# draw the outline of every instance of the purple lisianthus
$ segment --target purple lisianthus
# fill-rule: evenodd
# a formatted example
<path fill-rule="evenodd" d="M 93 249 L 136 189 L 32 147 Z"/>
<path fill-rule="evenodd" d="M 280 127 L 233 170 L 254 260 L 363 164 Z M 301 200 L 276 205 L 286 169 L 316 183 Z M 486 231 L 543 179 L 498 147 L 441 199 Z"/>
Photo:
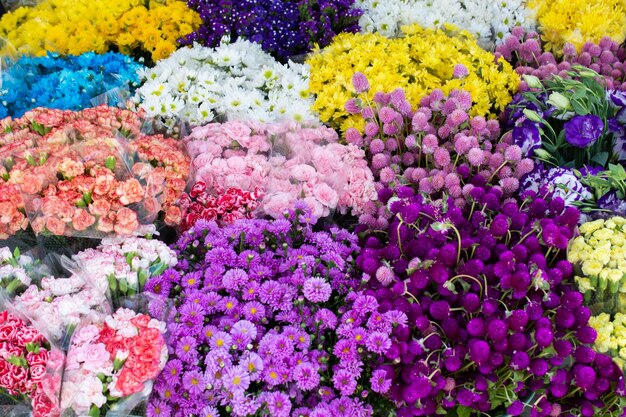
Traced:
<path fill-rule="evenodd" d="M 597 206 L 601 211 L 599 217 L 605 217 L 617 215 L 622 216 L 626 215 L 626 201 L 618 198 L 615 191 L 609 191 L 597 200 Z"/>
<path fill-rule="evenodd" d="M 539 130 L 539 124 L 528 120 L 526 120 L 519 125 L 513 128 L 512 135 L 514 144 L 519 146 L 521 149 L 524 156 L 533 157 L 533 151 L 541 146 L 542 143 Z"/>
<path fill-rule="evenodd" d="M 604 124 L 601 118 L 595 115 L 590 114 L 588 115 L 579 115 L 575 116 L 564 124 L 565 136 L 566 141 L 571 145 L 583 148 L 591 145 L 597 141 L 602 134 L 604 128 Z"/>

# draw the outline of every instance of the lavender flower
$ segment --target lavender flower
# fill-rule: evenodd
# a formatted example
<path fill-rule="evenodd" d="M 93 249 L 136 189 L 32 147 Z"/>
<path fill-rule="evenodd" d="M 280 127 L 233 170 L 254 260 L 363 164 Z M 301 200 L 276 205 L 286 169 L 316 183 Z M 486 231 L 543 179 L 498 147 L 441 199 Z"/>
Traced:
<path fill-rule="evenodd" d="M 579 116 L 575 116 L 564 124 L 565 140 L 572 145 L 583 148 L 590 146 L 598 140 L 602 134 L 604 129 L 604 124 L 601 119 L 597 116 L 590 114 L 589 115 Z"/>

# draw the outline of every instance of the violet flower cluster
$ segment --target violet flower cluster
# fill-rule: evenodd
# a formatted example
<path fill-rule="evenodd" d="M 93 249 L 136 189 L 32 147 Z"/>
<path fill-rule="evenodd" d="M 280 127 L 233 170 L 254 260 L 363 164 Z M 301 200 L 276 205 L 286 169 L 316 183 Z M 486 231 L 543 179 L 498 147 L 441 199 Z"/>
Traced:
<path fill-rule="evenodd" d="M 272 221 L 243 219 L 223 228 L 214 223 L 201 220 L 181 236 L 175 246 L 179 259 L 178 265 L 148 282 L 146 289 L 164 299 L 153 304 L 153 313 L 158 313 L 168 297 L 175 300 L 175 316 L 168 322 L 170 358 L 163 372 L 156 382 L 147 411 L 149 417 L 202 415 L 263 416 L 283 417 L 300 416 L 318 417 L 335 415 L 368 416 L 389 415 L 390 403 L 381 396 L 391 388 L 391 374 L 381 361 L 390 347 L 392 336 L 397 333 L 408 334 L 406 314 L 390 308 L 381 313 L 376 298 L 360 292 L 361 278 L 355 273 L 354 262 L 358 251 L 357 236 L 335 226 L 328 231 L 313 232 L 312 225 L 316 222 L 305 204 L 299 204 L 284 218 Z"/>
<path fill-rule="evenodd" d="M 324 47 L 330 43 L 335 35 L 341 32 L 355 33 L 359 31 L 358 21 L 363 11 L 353 7 L 354 0 L 323 0 L 319 1 L 303 0 L 188 0 L 186 5 L 200 14 L 203 23 L 198 30 L 184 38 L 184 43 L 190 44 L 197 42 L 212 47 L 220 45 L 223 37 L 229 37 L 231 41 L 241 38 L 260 44 L 264 50 L 282 61 L 287 61 L 289 58 L 307 53 L 316 45 Z"/>
<path fill-rule="evenodd" d="M 413 325 L 407 333 L 396 333 L 386 357 L 393 365 L 393 382 L 388 395 L 397 404 L 399 417 L 440 414 L 455 410 L 456 415 L 468 415 L 472 412 L 537 416 L 620 416 L 626 403 L 623 373 L 609 356 L 594 352 L 592 346 L 597 332 L 587 324 L 591 313 L 583 304 L 583 296 L 572 287 L 573 266 L 564 257 L 569 239 L 573 236 L 580 214 L 577 208 L 565 206 L 561 198 L 541 193 L 525 193 L 520 200 L 504 198 L 501 190 L 484 185 L 484 180 L 474 177 L 465 208 L 455 207 L 453 199 L 432 201 L 418 194 L 410 187 L 398 187 L 394 194 L 387 188 L 378 194 L 395 217 L 383 231 L 361 226 L 364 248 L 357 259 L 357 266 L 372 277 L 369 294 L 378 299 L 382 309 L 398 309 L 406 314 Z"/>
<path fill-rule="evenodd" d="M 346 130 L 345 137 L 348 142 L 362 147 L 366 152 L 376 183 L 377 190 L 386 193 L 387 187 L 408 186 L 423 194 L 439 199 L 444 193 L 453 198 L 457 206 L 463 206 L 469 190 L 467 186 L 473 177 L 479 176 L 487 183 L 501 190 L 508 196 L 513 195 L 519 188 L 521 178 L 531 172 L 534 167 L 532 160 L 524 155 L 519 146 L 514 144 L 510 135 L 500 136 L 500 128 L 497 120 L 486 120 L 481 116 L 470 117 L 471 95 L 464 90 L 453 90 L 447 97 L 438 88 L 422 99 L 417 110 L 413 110 L 402 89 L 397 89 L 388 94 L 380 92 L 375 94 L 371 104 L 365 96 L 359 95 L 346 103 L 346 110 L 352 114 L 360 114 L 365 121 L 364 134 L 353 128 Z M 360 221 L 371 226 L 386 224 L 388 217 L 387 209 L 372 201 L 366 206 L 366 214 L 361 216 Z M 363 74 L 357 73 L 352 80 L 357 92 L 367 91 L 367 80 Z"/>
<path fill-rule="evenodd" d="M 626 90 L 626 49 L 615 41 L 608 37 L 603 38 L 598 44 L 588 42 L 584 44 L 580 54 L 574 45 L 566 43 L 563 48 L 563 56 L 558 58 L 548 51 L 544 52 L 539 33 L 532 31 L 528 31 L 521 27 L 516 27 L 503 43 L 497 46 L 495 52 L 496 60 L 502 57 L 512 64 L 519 75 L 532 75 L 544 80 L 556 75 L 567 77 L 567 72 L 576 64 L 586 67 L 602 75 L 608 89 Z M 529 87 L 527 81 L 522 81 L 519 87 L 520 91 L 528 91 Z"/>

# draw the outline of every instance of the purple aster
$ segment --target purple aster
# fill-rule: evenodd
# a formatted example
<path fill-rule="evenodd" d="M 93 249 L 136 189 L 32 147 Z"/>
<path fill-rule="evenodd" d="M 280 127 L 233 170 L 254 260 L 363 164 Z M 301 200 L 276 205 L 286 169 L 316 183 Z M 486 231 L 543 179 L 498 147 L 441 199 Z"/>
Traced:
<path fill-rule="evenodd" d="M 579 115 L 575 116 L 564 124 L 565 138 L 569 144 L 582 148 L 590 146 L 599 139 L 603 132 L 604 124 L 601 118 L 595 115 L 589 114 L 584 116 Z"/>
<path fill-rule="evenodd" d="M 351 373 L 343 369 L 342 369 L 334 373 L 332 380 L 335 388 L 343 395 L 348 396 L 353 394 L 357 386 L 357 382 L 355 376 Z"/>
<path fill-rule="evenodd" d="M 193 271 L 195 272 L 190 272 L 184 275 L 181 279 L 181 285 L 185 288 L 197 288 L 201 283 L 202 278 L 203 274 L 202 271 Z"/>
<path fill-rule="evenodd" d="M 308 362 L 304 362 L 299 364 L 294 368 L 293 377 L 299 389 L 306 391 L 312 390 L 318 386 L 320 381 L 320 377 L 318 373 L 318 367 Z"/>
<path fill-rule="evenodd" d="M 263 361 L 260 356 L 255 353 L 247 353 L 240 361 L 240 365 L 244 367 L 251 376 L 251 380 L 256 380 L 256 375 L 263 371 L 264 367 Z"/>
<path fill-rule="evenodd" d="M 333 349 L 333 354 L 338 357 L 342 361 L 353 361 L 357 359 L 358 355 L 356 342 L 354 340 L 346 339 L 340 339 L 335 345 Z"/>
<path fill-rule="evenodd" d="M 167 362 L 161 374 L 167 383 L 168 384 L 174 386 L 179 382 L 183 367 L 183 361 L 176 359 L 172 359 Z"/>
<path fill-rule="evenodd" d="M 201 305 L 196 303 L 191 302 L 187 302 L 181 306 L 178 311 L 180 315 L 180 321 L 190 326 L 202 324 L 204 320 L 204 316 L 205 312 Z"/>
<path fill-rule="evenodd" d="M 163 417 L 170 416 L 171 410 L 170 406 L 165 401 L 153 399 L 149 403 L 146 409 L 146 413 L 147 417 Z"/>
<path fill-rule="evenodd" d="M 232 269 L 227 271 L 223 276 L 222 281 L 224 288 L 228 290 L 236 290 L 245 284 L 248 280 L 248 274 L 244 270 L 240 269 Z"/>
<path fill-rule="evenodd" d="M 320 323 L 320 329 L 333 329 L 336 327 L 338 320 L 335 314 L 331 311 L 325 308 L 319 310 L 315 315 L 315 320 Z"/>
<path fill-rule="evenodd" d="M 391 386 L 391 379 L 387 379 L 387 372 L 382 369 L 378 369 L 373 372 L 370 381 L 372 391 L 380 394 L 384 394 L 388 392 Z"/>
<path fill-rule="evenodd" d="M 219 411 L 215 407 L 211 406 L 207 406 L 202 409 L 201 413 L 201 417 L 220 417 Z"/>
<path fill-rule="evenodd" d="M 380 354 L 384 354 L 391 346 L 391 341 L 387 333 L 380 332 L 372 332 L 368 337 L 366 343 L 366 347 L 371 351 Z"/>
<path fill-rule="evenodd" d="M 270 351 L 272 355 L 279 359 L 284 359 L 292 355 L 294 351 L 294 342 L 286 336 L 278 335 L 273 337 L 271 344 Z"/>
<path fill-rule="evenodd" d="M 211 349 L 226 349 L 226 350 L 230 349 L 233 343 L 232 338 L 228 333 L 222 331 L 218 331 L 212 336 L 209 342 Z"/>
<path fill-rule="evenodd" d="M 325 279 L 317 277 L 313 277 L 306 280 L 303 286 L 303 293 L 306 298 L 310 301 L 314 303 L 322 303 L 328 301 L 331 295 L 332 291 L 330 284 L 327 283 Z"/>
<path fill-rule="evenodd" d="M 185 336 L 176 341 L 176 354 L 179 359 L 186 363 L 195 363 L 197 360 L 197 340 L 190 336 Z"/>
<path fill-rule="evenodd" d="M 170 293 L 172 286 L 172 282 L 163 278 L 163 275 L 148 280 L 144 287 L 144 291 L 154 293 L 152 294 L 168 297 Z"/>
<path fill-rule="evenodd" d="M 182 379 L 185 390 L 192 396 L 200 396 L 204 391 L 206 387 L 206 381 L 204 376 L 201 372 L 197 371 L 191 371 L 185 373 Z"/>
<path fill-rule="evenodd" d="M 228 389 L 231 394 L 240 394 L 247 390 L 250 384 L 250 377 L 248 373 L 243 366 L 235 366 L 225 371 L 225 374 L 222 380 L 226 389 Z"/>
<path fill-rule="evenodd" d="M 243 314 L 245 318 L 253 322 L 258 322 L 265 317 L 265 307 L 260 303 L 256 301 L 251 301 L 253 302 L 246 303 L 243 308 Z"/>
<path fill-rule="evenodd" d="M 265 400 L 270 415 L 276 417 L 288 417 L 292 406 L 290 398 L 285 394 L 281 392 L 272 392 L 265 395 Z"/>

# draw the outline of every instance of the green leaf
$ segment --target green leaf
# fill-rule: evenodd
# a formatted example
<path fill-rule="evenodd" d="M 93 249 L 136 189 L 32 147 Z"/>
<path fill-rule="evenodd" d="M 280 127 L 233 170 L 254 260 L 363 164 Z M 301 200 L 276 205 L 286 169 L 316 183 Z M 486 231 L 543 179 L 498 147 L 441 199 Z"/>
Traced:
<path fill-rule="evenodd" d="M 88 417 L 100 417 L 100 410 L 97 406 L 93 405 L 92 405 L 89 411 Z"/>
<path fill-rule="evenodd" d="M 113 292 L 117 290 L 117 281 L 116 277 L 112 274 L 107 277 L 108 278 L 109 286 L 110 290 Z"/>
<path fill-rule="evenodd" d="M 119 281 L 119 286 L 120 290 L 122 293 L 126 293 L 128 289 L 128 284 L 126 280 L 124 279 L 123 279 Z"/>
<path fill-rule="evenodd" d="M 570 102 L 573 108 L 575 113 L 579 115 L 585 115 L 589 114 L 589 110 L 587 106 L 585 104 L 578 100 L 571 100 Z"/>
<path fill-rule="evenodd" d="M 17 259 L 18 258 L 20 257 L 20 251 L 19 247 L 14 248 L 13 257 Z"/>
<path fill-rule="evenodd" d="M 601 152 L 596 154 L 590 159 L 594 162 L 595 162 L 600 165 L 603 166 L 607 163 L 609 157 L 609 153 L 607 152 Z"/>
<path fill-rule="evenodd" d="M 12 355 L 11 355 L 5 360 L 8 362 L 16 366 L 22 367 L 26 367 L 28 366 L 28 362 L 26 360 L 23 355 L 19 356 L 19 357 Z"/>
<path fill-rule="evenodd" d="M 470 417 L 472 410 L 471 408 L 462 406 L 458 406 L 456 409 L 457 416 L 460 417 Z"/>

